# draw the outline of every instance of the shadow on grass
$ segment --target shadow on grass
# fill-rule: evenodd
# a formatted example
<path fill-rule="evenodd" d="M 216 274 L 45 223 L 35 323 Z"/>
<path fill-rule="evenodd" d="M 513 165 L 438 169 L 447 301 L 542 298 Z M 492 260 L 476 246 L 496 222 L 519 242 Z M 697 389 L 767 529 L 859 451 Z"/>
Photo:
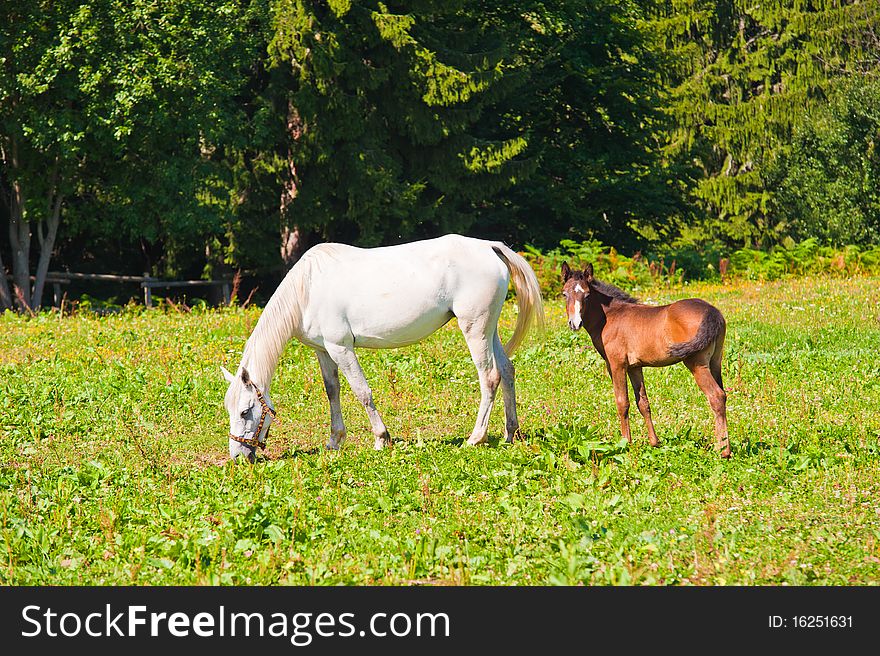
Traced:
<path fill-rule="evenodd" d="M 466 442 L 466 438 L 462 437 L 448 437 L 439 439 L 438 443 L 449 446 L 464 447 L 472 448 Z M 480 445 L 483 448 L 495 448 L 502 447 L 507 445 L 505 438 L 500 435 L 493 435 L 489 434 L 487 443 Z M 523 438 L 518 438 L 517 441 L 521 440 Z"/>
<path fill-rule="evenodd" d="M 593 426 L 588 424 L 561 423 L 551 427 L 535 429 L 530 435 L 529 441 L 538 446 L 541 451 L 561 455 L 565 454 L 574 461 L 584 464 L 592 463 L 596 464 L 603 460 L 614 460 L 620 462 L 631 446 L 618 436 L 616 440 L 608 439 Z"/>
<path fill-rule="evenodd" d="M 301 456 L 313 456 L 318 454 L 325 449 L 322 447 L 316 446 L 306 449 L 294 446 L 294 447 L 289 448 L 276 455 L 269 456 L 261 455 L 257 457 L 257 463 L 262 460 L 269 461 L 285 460 L 294 459 Z"/>

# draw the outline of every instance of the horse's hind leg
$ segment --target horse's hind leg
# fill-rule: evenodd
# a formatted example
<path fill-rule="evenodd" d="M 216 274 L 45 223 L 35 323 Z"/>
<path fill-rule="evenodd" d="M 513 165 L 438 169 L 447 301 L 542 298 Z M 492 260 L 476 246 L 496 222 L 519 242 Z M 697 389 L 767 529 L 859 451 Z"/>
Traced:
<path fill-rule="evenodd" d="M 331 419 L 331 435 L 326 448 L 335 450 L 340 448 L 346 439 L 346 431 L 341 411 L 340 396 L 340 387 L 338 367 L 335 361 L 326 352 L 315 350 L 319 362 L 326 394 L 329 402 Z"/>
<path fill-rule="evenodd" d="M 505 415 L 505 438 L 508 443 L 512 443 L 519 429 L 519 424 L 517 416 L 515 385 L 515 373 L 514 366 L 505 352 L 502 345 L 496 329 L 493 341 L 493 348 L 495 360 L 500 373 Z"/>
<path fill-rule="evenodd" d="M 355 395 L 364 407 L 367 413 L 375 439 L 374 446 L 377 450 L 389 445 L 391 441 L 388 431 L 380 415 L 373 404 L 372 392 L 357 358 L 353 350 L 345 346 L 325 344 L 326 349 L 330 357 L 338 366 L 348 381 Z"/>
<path fill-rule="evenodd" d="M 724 458 L 730 457 L 731 453 L 728 432 L 726 412 L 727 395 L 723 388 L 719 385 L 711 370 L 710 363 L 706 362 L 704 358 L 688 358 L 684 362 L 693 375 L 698 385 L 705 395 L 715 416 L 715 427 L 716 447 Z"/>
<path fill-rule="evenodd" d="M 715 343 L 715 347 L 709 361 L 709 367 L 713 377 L 718 385 L 722 390 L 724 389 L 721 366 L 723 357 L 723 350 L 725 334 L 723 330 L 716 339 Z"/>
<path fill-rule="evenodd" d="M 478 373 L 481 395 L 481 400 L 475 425 L 471 435 L 468 440 L 468 444 L 475 445 L 488 442 L 488 425 L 491 412 L 498 387 L 502 379 L 501 373 L 497 365 L 493 345 L 494 329 L 495 323 L 490 323 L 485 316 L 474 320 L 466 320 L 459 317 L 459 325 L 463 333 Z M 493 325 L 490 333 L 488 325 Z"/>
<path fill-rule="evenodd" d="M 643 417 L 645 422 L 650 444 L 653 446 L 658 446 L 659 442 L 653 425 L 649 403 L 644 382 L 643 370 L 642 367 L 633 367 L 628 370 L 630 380 L 638 408 Z"/>

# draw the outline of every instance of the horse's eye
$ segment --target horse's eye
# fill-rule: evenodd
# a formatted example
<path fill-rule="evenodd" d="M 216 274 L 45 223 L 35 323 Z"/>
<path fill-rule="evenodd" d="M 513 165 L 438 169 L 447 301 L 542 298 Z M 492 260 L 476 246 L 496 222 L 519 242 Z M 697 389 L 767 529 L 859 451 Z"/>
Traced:
<path fill-rule="evenodd" d="M 250 409 L 249 408 L 244 410 L 240 413 L 241 418 L 246 418 L 249 413 Z"/>

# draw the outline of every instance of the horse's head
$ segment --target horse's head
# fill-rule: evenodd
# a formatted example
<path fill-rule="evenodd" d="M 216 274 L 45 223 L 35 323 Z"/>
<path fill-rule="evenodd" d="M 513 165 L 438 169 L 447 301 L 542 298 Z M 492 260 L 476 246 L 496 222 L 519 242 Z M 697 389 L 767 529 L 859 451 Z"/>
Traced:
<path fill-rule="evenodd" d="M 561 275 L 563 282 L 563 295 L 566 301 L 566 311 L 569 326 L 572 330 L 576 331 L 582 327 L 583 321 L 582 315 L 590 292 L 590 285 L 593 281 L 593 265 L 588 263 L 583 271 L 571 269 L 566 261 L 561 265 Z"/>
<path fill-rule="evenodd" d="M 275 416 L 275 412 L 268 395 L 268 391 L 260 390 L 256 383 L 251 380 L 247 370 L 241 366 L 235 376 L 221 366 L 224 377 L 229 383 L 224 402 L 230 418 L 229 447 L 230 457 L 234 460 L 242 456 L 253 463 L 257 446 L 264 447 L 268 436 L 269 428 Z"/>

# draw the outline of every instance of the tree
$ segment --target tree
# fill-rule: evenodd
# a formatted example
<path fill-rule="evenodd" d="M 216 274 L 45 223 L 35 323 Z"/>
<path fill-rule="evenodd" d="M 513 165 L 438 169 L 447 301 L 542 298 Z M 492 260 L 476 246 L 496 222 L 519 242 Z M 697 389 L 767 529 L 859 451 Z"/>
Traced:
<path fill-rule="evenodd" d="M 158 5 L 147 0 L 128 2 L 64 0 L 3 4 L 0 20 L 0 186 L 8 219 L 13 278 L 19 308 L 37 309 L 67 200 L 75 199 L 71 228 L 102 232 L 131 232 L 148 239 L 186 242 L 214 227 L 223 214 L 216 209 L 220 169 L 211 162 L 211 150 L 235 127 L 237 114 L 232 102 L 243 81 L 242 69 L 252 56 L 252 42 L 243 37 L 259 8 L 233 1 L 196 3 L 179 0 Z M 32 246 L 37 246 L 38 260 L 30 285 Z M 10 294 L 0 286 L 0 302 L 8 306 Z"/>
<path fill-rule="evenodd" d="M 880 77 L 853 79 L 839 89 L 827 105 L 805 116 L 796 125 L 791 147 L 779 152 L 776 158 L 764 168 L 765 187 L 776 190 L 772 198 L 771 213 L 786 225 L 786 230 L 796 239 L 816 238 L 820 243 L 837 246 L 880 242 Z"/>
<path fill-rule="evenodd" d="M 661 113 L 662 92 L 656 70 L 662 63 L 649 38 L 651 28 L 640 3 L 623 0 L 578 0 L 551 3 L 515 3 L 510 12 L 517 11 L 529 29 L 521 35 L 519 49 L 525 81 L 517 93 L 503 104 L 503 121 L 527 134 L 531 155 L 538 161 L 533 174 L 481 209 L 481 225 L 497 236 L 513 242 L 553 247 L 562 239 L 581 239 L 594 236 L 616 245 L 633 247 L 644 241 L 634 227 L 660 225 L 681 203 L 681 194 L 668 182 L 675 177 L 663 167 L 654 135 L 662 129 L 665 118 Z"/>
<path fill-rule="evenodd" d="M 290 69 L 292 86 L 289 93 L 291 125 L 297 126 L 289 143 L 293 166 L 295 196 L 288 206 L 300 228 L 318 231 L 323 239 L 339 239 L 371 245 L 469 228 L 473 221 L 471 206 L 508 187 L 535 165 L 524 155 L 528 144 L 520 126 L 497 126 L 491 132 L 478 130 L 482 116 L 492 117 L 500 100 L 515 91 L 523 83 L 515 46 L 518 31 L 503 32 L 494 20 L 502 3 L 423 0 L 415 3 L 282 0 L 273 4 L 275 34 L 270 49 L 274 64 Z"/>
<path fill-rule="evenodd" d="M 765 243 L 783 238 L 786 228 L 769 211 L 773 190 L 763 186 L 761 167 L 791 140 L 793 127 L 801 115 L 824 103 L 839 79 L 878 67 L 876 31 L 880 5 L 879 0 L 771 0 L 760 4 L 738 0 L 659 0 L 652 5 L 658 45 L 674 57 L 674 65 L 664 70 L 663 81 L 673 89 L 669 109 L 675 125 L 668 134 L 671 154 L 692 162 L 698 168 L 692 189 L 695 213 L 685 219 L 700 222 L 702 235 L 746 243 Z"/>

